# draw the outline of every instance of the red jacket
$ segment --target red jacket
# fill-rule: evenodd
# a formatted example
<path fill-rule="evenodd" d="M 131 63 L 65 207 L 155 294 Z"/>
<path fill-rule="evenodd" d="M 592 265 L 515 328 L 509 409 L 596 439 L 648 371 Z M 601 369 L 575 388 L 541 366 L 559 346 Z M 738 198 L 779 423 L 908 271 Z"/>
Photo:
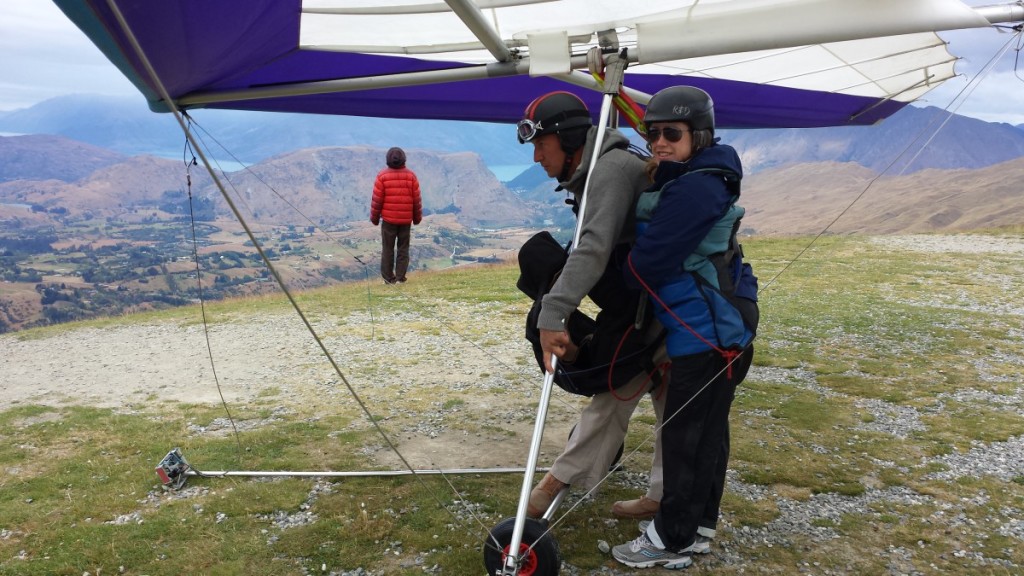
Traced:
<path fill-rule="evenodd" d="M 380 171 L 375 180 L 371 205 L 370 220 L 376 226 L 382 217 L 385 222 L 396 225 L 419 224 L 422 218 L 422 209 L 420 187 L 415 173 L 405 167 L 396 169 L 386 168 Z"/>

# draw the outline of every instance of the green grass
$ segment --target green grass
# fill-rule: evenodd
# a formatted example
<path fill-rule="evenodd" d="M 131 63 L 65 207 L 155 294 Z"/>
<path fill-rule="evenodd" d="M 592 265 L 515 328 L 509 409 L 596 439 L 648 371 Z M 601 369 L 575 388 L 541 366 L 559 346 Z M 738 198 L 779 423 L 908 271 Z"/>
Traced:
<path fill-rule="evenodd" d="M 715 554 L 698 560 L 690 573 L 843 574 L 1012 574 L 1024 570 L 1024 543 L 999 527 L 1017 523 L 1024 505 L 1024 473 L 1009 480 L 971 475 L 943 481 L 932 476 L 952 468 L 940 458 L 1024 435 L 1021 383 L 1024 283 L 1007 280 L 1019 277 L 1020 255 L 931 254 L 887 247 L 868 238 L 824 237 L 787 269 L 787 263 L 810 242 L 805 238 L 747 240 L 744 248 L 760 279 L 762 320 L 753 373 L 738 391 L 731 416 L 733 477 L 763 496 L 752 498 L 727 488 Z M 80 407 L 18 406 L 0 414 L 0 574 L 264 574 L 344 573 L 361 567 L 375 574 L 484 574 L 481 546 L 488 529 L 515 512 L 522 474 L 484 474 L 325 478 L 193 477 L 178 493 L 161 488 L 152 468 L 175 445 L 199 470 L 336 471 L 402 468 L 353 402 L 291 402 L 280 398 L 289 389 L 269 386 L 248 404 L 230 406 L 240 434 L 197 432 L 226 418 L 221 406 L 152 403 L 127 410 Z M 345 335 L 373 343 L 424 341 L 424 350 L 386 366 L 361 364 L 357 355 L 338 354 L 341 365 L 355 381 L 399 382 L 412 371 L 437 377 L 426 385 L 372 388 L 365 399 L 375 419 L 399 445 L 456 453 L 467 439 L 486 438 L 508 466 L 523 466 L 536 404 L 538 373 L 520 331 L 528 302 L 514 287 L 518 272 L 512 264 L 423 272 L 397 290 L 357 283 L 295 294 L 305 313 L 328 340 Z M 607 511 L 613 501 L 640 495 L 623 475 L 613 475 L 600 494 L 574 508 L 554 529 L 564 560 L 584 575 L 619 566 L 596 546 L 600 539 L 614 546 L 636 536 L 635 522 L 614 520 Z M 782 543 L 740 537 L 748 531 L 770 530 L 791 504 L 814 508 L 818 498 L 865 499 L 858 509 L 812 519 L 812 526 L 835 535 L 825 539 L 790 533 Z M 498 388 L 451 388 L 453 352 L 429 343 L 431 337 L 454 334 L 493 357 L 493 365 L 466 375 L 478 383 L 499 380 Z M 44 339 L 81 329 L 131 323 L 198 324 L 198 311 L 186 308 L 33 330 L 5 337 Z M 206 312 L 212 325 L 291 312 L 281 295 L 209 303 Z M 644 472 L 649 463 L 653 412 L 645 399 L 626 439 L 627 471 Z M 555 389 L 544 466 L 557 452 L 582 400 Z M 894 436 L 876 429 L 891 419 L 913 421 L 905 436 Z M 351 318 L 372 309 L 376 323 L 353 324 Z M 518 338 L 517 358 L 495 352 Z M 436 439 L 417 426 L 425 420 L 442 429 Z M 892 490 L 911 492 L 915 499 L 878 496 Z"/>

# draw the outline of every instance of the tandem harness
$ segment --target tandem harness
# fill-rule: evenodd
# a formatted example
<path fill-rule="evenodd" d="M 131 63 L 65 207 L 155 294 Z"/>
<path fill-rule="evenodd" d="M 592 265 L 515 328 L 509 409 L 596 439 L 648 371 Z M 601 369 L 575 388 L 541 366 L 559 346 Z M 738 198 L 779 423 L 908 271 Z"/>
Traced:
<path fill-rule="evenodd" d="M 565 327 L 571 338 L 579 347 L 579 355 L 572 362 L 560 361 L 555 368 L 555 383 L 568 392 L 589 397 L 602 392 L 612 391 L 625 385 L 642 373 L 648 374 L 656 386 L 661 384 L 661 374 L 652 357 L 666 336 L 663 328 L 655 338 L 645 341 L 654 318 L 641 291 L 628 289 L 622 279 L 621 265 L 630 248 L 624 244 L 616 248 L 604 273 L 588 295 L 601 310 L 594 319 L 577 309 L 568 318 Z M 519 251 L 520 276 L 516 286 L 534 301 L 527 318 L 525 336 L 532 346 L 539 365 L 543 371 L 543 356 L 537 324 L 543 297 L 555 282 L 567 259 L 567 252 L 547 231 L 532 236 Z"/>

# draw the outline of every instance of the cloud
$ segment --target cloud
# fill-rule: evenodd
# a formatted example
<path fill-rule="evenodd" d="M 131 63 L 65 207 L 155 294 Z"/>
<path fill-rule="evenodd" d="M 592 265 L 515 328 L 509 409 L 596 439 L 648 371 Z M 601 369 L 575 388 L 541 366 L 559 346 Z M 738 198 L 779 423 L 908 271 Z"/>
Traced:
<path fill-rule="evenodd" d="M 1004 122 L 1015 125 L 1024 124 L 1024 100 L 1021 96 L 1024 92 L 1024 72 L 1003 71 L 991 73 L 981 78 L 978 82 L 970 83 L 964 78 L 958 78 L 948 82 L 938 89 L 931 92 L 916 104 L 935 106 L 962 115 L 969 116 L 990 122 Z"/>
<path fill-rule="evenodd" d="M 10 110 L 27 107 L 49 98 L 75 93 L 93 93 L 109 95 L 139 94 L 132 85 L 64 14 L 50 0 L 5 0 L 0 6 L 0 78 L 3 84 L 0 90 L 0 110 Z"/>
<path fill-rule="evenodd" d="M 944 32 L 939 35 L 948 42 L 950 51 L 960 58 L 956 66 L 958 77 L 948 81 L 938 88 L 928 93 L 918 104 L 940 107 L 964 115 L 992 122 L 1005 122 L 1016 125 L 1024 123 L 1024 69 L 1017 71 L 1019 36 L 992 28 Z"/>

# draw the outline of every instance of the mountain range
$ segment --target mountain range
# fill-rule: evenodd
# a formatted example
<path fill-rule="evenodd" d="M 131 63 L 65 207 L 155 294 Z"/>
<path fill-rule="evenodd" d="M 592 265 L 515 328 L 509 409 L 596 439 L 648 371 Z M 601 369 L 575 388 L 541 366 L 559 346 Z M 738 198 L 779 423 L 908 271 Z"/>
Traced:
<path fill-rule="evenodd" d="M 217 216 L 230 216 L 229 209 L 214 181 L 202 166 L 186 166 L 186 162 L 148 155 L 128 156 L 58 136 L 35 135 L 0 138 L 0 222 L 12 228 L 54 226 L 98 218 L 126 221 L 160 220 L 173 217 L 182 201 L 191 197 L 211 202 Z M 383 167 L 384 149 L 361 146 L 308 148 L 277 155 L 241 170 L 218 172 L 218 177 L 243 216 L 266 223 L 282 225 L 336 224 L 367 219 L 374 176 Z M 525 201 L 501 184 L 474 153 L 407 149 L 407 154 L 421 183 L 425 213 L 455 212 L 466 225 L 498 227 L 529 225 L 542 217 L 544 207 Z"/>
<path fill-rule="evenodd" d="M 514 126 L 488 123 L 411 120 L 202 109 L 189 112 L 194 133 L 211 157 L 228 164 L 252 164 L 283 153 L 305 148 L 336 146 L 351 146 L 420 148 L 444 152 L 474 151 L 489 165 L 529 165 L 532 161 L 532 150 L 517 143 Z M 142 98 L 113 97 L 92 95 L 74 95 L 53 98 L 26 109 L 0 114 L 0 133 L 57 135 L 129 155 L 147 154 L 168 158 L 182 158 L 186 137 L 172 114 L 151 112 Z"/>
<path fill-rule="evenodd" d="M 946 114 L 937 108 L 909 108 L 873 127 L 788 130 L 721 130 L 719 136 L 739 150 L 747 172 L 742 203 L 749 211 L 744 223 L 749 233 L 815 233 L 845 210 L 830 231 L 886 232 L 948 230 L 1018 224 L 1024 220 L 1024 203 L 1016 187 L 1024 161 L 1024 132 L 1017 127 Z M 217 112 L 198 135 L 201 142 L 224 144 L 228 136 L 213 137 L 210 125 L 219 125 L 234 143 L 230 160 L 215 165 L 248 214 L 276 223 L 297 224 L 357 221 L 366 219 L 369 188 L 388 147 L 401 142 L 423 184 L 425 209 L 431 213 L 450 212 L 465 226 L 571 226 L 571 216 L 550 179 L 535 167 L 501 183 L 493 166 L 530 165 L 532 147 L 516 145 L 510 126 L 448 122 L 418 122 L 273 114 L 232 113 Z M 222 215 L 228 212 L 217 188 L 201 167 L 191 168 L 191 184 L 186 191 L 185 162 L 193 156 L 169 116 L 136 111 L 123 100 L 118 115 L 110 98 L 66 97 L 0 116 L 0 130 L 33 135 L 0 137 L 0 225 L 9 226 L 51 226 L 71 218 L 156 218 L 162 204 L 187 192 L 209 200 Z M 235 159 L 259 158 L 241 170 Z M 437 146 L 419 148 L 409 142 L 429 142 Z M 170 154 L 174 140 L 181 149 Z M 373 143 L 352 143 L 364 137 Z"/>
<path fill-rule="evenodd" d="M 802 129 L 718 130 L 723 141 L 737 147 L 748 173 L 795 163 L 820 162 L 854 162 L 878 172 L 912 172 L 928 168 L 953 169 L 991 166 L 1024 155 L 1024 131 L 1019 127 L 955 115 L 933 107 L 909 106 L 875 126 Z M 488 123 L 392 119 L 199 109 L 191 112 L 195 133 L 209 155 L 224 164 L 253 164 L 273 156 L 300 149 L 332 146 L 405 147 L 447 152 L 475 152 L 490 169 L 506 166 L 530 167 L 533 148 L 517 143 L 513 126 Z M 0 113 L 0 134 L 54 134 L 130 156 L 144 154 L 167 158 L 182 158 L 186 140 L 173 115 L 152 113 L 142 98 L 76 95 L 53 98 L 26 109 Z M 639 146 L 644 144 L 631 129 L 625 129 Z"/>

